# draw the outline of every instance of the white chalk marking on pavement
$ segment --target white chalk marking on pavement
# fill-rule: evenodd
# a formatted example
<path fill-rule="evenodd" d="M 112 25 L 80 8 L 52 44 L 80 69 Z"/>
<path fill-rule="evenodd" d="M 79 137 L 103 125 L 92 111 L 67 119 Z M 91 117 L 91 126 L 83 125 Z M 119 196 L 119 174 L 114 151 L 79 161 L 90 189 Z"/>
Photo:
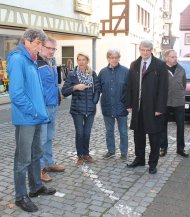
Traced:
<path fill-rule="evenodd" d="M 141 214 L 136 212 L 133 212 L 131 208 L 130 207 L 126 205 L 127 206 L 120 204 L 115 206 L 119 211 L 121 214 L 126 216 L 127 217 L 141 217 Z"/>
<path fill-rule="evenodd" d="M 64 197 L 65 195 L 65 193 L 57 192 L 53 195 L 57 197 Z"/>
<path fill-rule="evenodd" d="M 99 179 L 98 180 L 98 175 L 95 174 L 92 169 L 90 169 L 85 163 L 81 168 L 85 175 L 86 176 L 90 177 L 90 178 L 97 187 L 103 192 L 113 201 L 118 201 L 120 198 L 116 196 L 115 195 L 114 191 L 110 190 L 107 189 L 103 187 L 103 185 Z M 138 217 L 142 216 L 138 213 L 133 211 L 129 206 L 121 204 L 117 204 L 119 205 L 115 205 L 115 207 L 119 212 L 120 214 L 125 215 L 127 214 L 128 217 Z"/>
<path fill-rule="evenodd" d="M 112 198 L 112 202 L 114 200 L 119 200 L 119 198 L 113 195 L 114 193 L 115 192 L 104 188 L 102 183 L 101 182 L 98 178 L 98 175 L 93 174 L 95 173 L 86 165 L 84 165 L 81 167 L 82 171 L 86 174 L 87 177 L 87 174 L 90 178 L 99 189 L 111 198 Z"/>

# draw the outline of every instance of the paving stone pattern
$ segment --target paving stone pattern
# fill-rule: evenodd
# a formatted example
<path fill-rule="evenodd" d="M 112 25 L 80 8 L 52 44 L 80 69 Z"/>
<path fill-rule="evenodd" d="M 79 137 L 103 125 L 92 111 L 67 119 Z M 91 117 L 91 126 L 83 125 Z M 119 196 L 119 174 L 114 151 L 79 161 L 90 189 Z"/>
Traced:
<path fill-rule="evenodd" d="M 174 122 L 169 124 L 169 148 L 167 157 L 161 158 L 158 165 L 158 173 L 154 175 L 148 174 L 148 166 L 129 169 L 126 167 L 127 163 L 133 162 L 134 154 L 133 132 L 129 129 L 129 150 L 127 162 L 120 160 L 119 141 L 118 131 L 116 126 L 116 144 L 117 150 L 116 155 L 113 159 L 106 160 L 102 157 L 107 151 L 105 140 L 105 129 L 100 109 L 98 109 L 92 131 L 90 148 L 91 150 L 90 154 L 98 161 L 94 164 L 88 164 L 78 167 L 76 166 L 75 133 L 73 121 L 69 113 L 70 98 L 65 98 L 59 108 L 57 119 L 56 132 L 53 149 L 54 158 L 58 164 L 63 164 L 66 169 L 64 173 L 50 173 L 53 181 L 45 185 L 51 186 L 56 188 L 58 193 L 53 196 L 41 196 L 37 198 L 32 198 L 32 200 L 39 207 L 39 211 L 31 214 L 24 212 L 14 205 L 13 165 L 15 143 L 14 134 L 14 127 L 9 123 L 0 123 L 0 217 L 7 217 L 13 216 L 26 217 L 30 216 L 51 217 L 118 217 L 123 216 L 127 217 L 156 216 L 156 212 L 159 211 L 156 205 L 154 215 L 144 215 L 148 210 L 147 208 L 154 204 L 154 200 L 159 194 L 175 170 L 183 158 L 176 155 L 176 143 L 175 138 L 176 130 Z M 185 129 L 187 149 L 190 145 L 190 137 L 189 135 L 190 125 L 187 124 Z M 148 159 L 149 149 L 149 145 L 147 145 L 146 156 Z M 180 170 L 179 176 L 183 175 L 183 170 Z M 164 198 L 161 199 L 164 204 Z M 158 217 L 166 217 L 161 215 Z"/>

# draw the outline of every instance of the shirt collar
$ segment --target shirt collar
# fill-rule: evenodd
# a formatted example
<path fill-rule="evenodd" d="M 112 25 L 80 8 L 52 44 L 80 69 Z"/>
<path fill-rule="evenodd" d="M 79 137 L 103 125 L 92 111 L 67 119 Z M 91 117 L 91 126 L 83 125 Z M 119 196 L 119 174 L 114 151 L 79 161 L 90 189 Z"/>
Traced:
<path fill-rule="evenodd" d="M 151 62 L 152 56 L 150 56 L 147 60 L 143 60 L 142 58 L 141 63 L 142 65 L 145 61 L 146 62 L 148 66 Z"/>

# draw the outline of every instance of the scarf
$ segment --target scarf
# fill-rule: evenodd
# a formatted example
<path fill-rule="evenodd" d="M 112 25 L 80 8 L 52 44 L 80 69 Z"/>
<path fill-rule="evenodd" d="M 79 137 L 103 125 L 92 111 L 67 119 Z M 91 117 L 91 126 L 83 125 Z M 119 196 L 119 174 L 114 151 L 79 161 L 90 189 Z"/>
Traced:
<path fill-rule="evenodd" d="M 83 73 L 77 65 L 76 73 L 79 80 L 79 83 L 88 85 L 90 87 L 94 86 L 93 85 L 93 80 L 92 75 L 91 75 L 87 72 L 86 71 L 84 75 Z"/>
<path fill-rule="evenodd" d="M 172 72 L 173 76 L 174 75 L 177 65 L 178 64 L 171 66 L 171 67 L 167 65 L 167 69 L 171 72 Z"/>

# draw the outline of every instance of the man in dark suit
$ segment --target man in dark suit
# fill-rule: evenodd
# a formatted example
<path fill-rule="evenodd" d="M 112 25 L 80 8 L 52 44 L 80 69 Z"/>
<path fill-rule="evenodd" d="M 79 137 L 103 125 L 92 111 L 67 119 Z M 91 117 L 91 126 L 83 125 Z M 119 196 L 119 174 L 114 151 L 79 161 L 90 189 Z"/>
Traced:
<path fill-rule="evenodd" d="M 168 78 L 166 66 L 164 62 L 157 58 L 152 54 L 153 49 L 153 45 L 149 40 L 145 40 L 140 43 L 139 49 L 140 53 L 140 57 L 136 61 L 132 62 L 130 67 L 127 94 L 127 107 L 129 112 L 132 112 L 131 124 L 130 128 L 135 131 L 134 132 L 135 153 L 136 157 L 132 163 L 127 166 L 131 168 L 145 165 L 145 158 L 146 136 L 147 133 L 149 137 L 150 147 L 151 148 L 148 162 L 149 166 L 149 173 L 154 175 L 157 171 L 157 165 L 159 157 L 160 141 L 160 135 L 163 129 L 164 125 L 164 114 L 166 110 L 167 97 L 168 87 Z"/>

